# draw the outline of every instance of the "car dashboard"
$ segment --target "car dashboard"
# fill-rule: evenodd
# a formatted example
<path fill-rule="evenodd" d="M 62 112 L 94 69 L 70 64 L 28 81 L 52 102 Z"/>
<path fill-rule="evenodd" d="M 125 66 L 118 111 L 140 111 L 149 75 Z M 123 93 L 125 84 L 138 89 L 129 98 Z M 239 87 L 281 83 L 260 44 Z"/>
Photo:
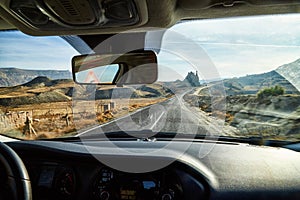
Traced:
<path fill-rule="evenodd" d="M 195 179 L 188 173 L 176 167 L 170 167 L 150 173 L 141 173 L 137 174 L 121 172 L 92 161 L 86 161 L 75 160 L 78 162 L 64 162 L 57 160 L 51 162 L 45 161 L 44 162 L 32 161 L 28 166 L 28 170 L 32 177 L 33 191 L 33 196 L 37 199 L 92 199 L 99 200 L 136 199 L 152 200 L 161 199 L 183 199 L 183 190 L 190 193 L 195 191 L 202 200 L 205 195 L 204 185 Z M 185 186 L 191 186 L 191 189 Z"/>
<path fill-rule="evenodd" d="M 105 147 L 107 142 L 94 140 L 84 143 L 77 141 L 68 142 L 58 141 L 20 141 L 6 143 L 17 152 L 24 162 L 30 176 L 33 193 L 33 199 L 97 199 L 101 200 L 130 199 L 143 200 L 154 199 L 168 200 L 175 199 L 185 199 L 189 200 L 198 199 L 300 199 L 300 157 L 298 152 L 286 149 L 229 142 L 213 142 L 202 140 L 195 140 L 182 155 L 175 148 L 186 142 L 183 140 L 172 142 L 177 143 L 174 148 L 166 148 L 169 141 L 161 140 L 150 142 L 120 140 L 115 142 L 121 149 L 127 149 L 130 153 L 133 149 L 144 152 L 163 149 L 157 156 L 150 155 L 138 156 L 131 154 L 117 153 L 113 148 Z M 164 167 L 147 172 L 137 173 L 133 171 L 122 171 L 98 159 L 105 158 L 112 163 L 117 161 L 118 165 L 140 167 L 151 166 L 152 163 L 165 163 Z M 200 151 L 207 151 L 206 156 L 201 156 Z M 86 145 L 93 148 L 93 152 Z"/>
<path fill-rule="evenodd" d="M 138 174 L 126 173 L 112 169 L 103 165 L 87 161 L 82 164 L 78 164 L 70 162 L 66 163 L 57 161 L 51 162 L 31 162 L 28 168 L 30 174 L 32 174 L 32 182 L 34 190 L 34 195 L 38 199 L 102 199 L 143 199 L 147 200 L 164 199 L 183 199 L 183 191 L 196 192 L 204 198 L 204 185 L 203 185 L 183 170 L 171 167 L 150 173 L 142 173 Z M 190 189 L 184 187 L 188 185 L 197 190 L 189 191 Z"/>

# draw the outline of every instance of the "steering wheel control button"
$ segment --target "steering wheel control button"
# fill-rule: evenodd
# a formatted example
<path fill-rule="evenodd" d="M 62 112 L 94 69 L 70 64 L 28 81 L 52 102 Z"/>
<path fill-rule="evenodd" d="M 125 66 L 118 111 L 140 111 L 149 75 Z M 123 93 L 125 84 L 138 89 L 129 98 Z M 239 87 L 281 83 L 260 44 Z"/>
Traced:
<path fill-rule="evenodd" d="M 100 200 L 109 200 L 110 194 L 109 196 L 109 192 L 105 191 L 102 191 L 100 194 Z"/>
<path fill-rule="evenodd" d="M 173 200 L 172 196 L 171 195 L 171 194 L 166 193 L 168 194 L 163 194 L 162 196 L 162 200 Z"/>

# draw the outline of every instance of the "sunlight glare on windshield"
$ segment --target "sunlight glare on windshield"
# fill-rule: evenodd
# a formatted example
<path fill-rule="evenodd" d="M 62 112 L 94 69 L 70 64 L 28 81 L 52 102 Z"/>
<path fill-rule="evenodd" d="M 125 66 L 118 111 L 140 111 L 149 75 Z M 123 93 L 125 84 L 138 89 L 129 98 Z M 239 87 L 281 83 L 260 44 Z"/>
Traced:
<path fill-rule="evenodd" d="M 100 126 L 103 133 L 127 131 L 129 135 L 131 131 L 151 130 L 151 134 L 162 133 L 212 135 L 234 137 L 261 137 L 265 139 L 284 140 L 300 140 L 300 126 L 297 120 L 300 110 L 300 14 L 280 15 L 184 21 L 166 30 L 162 39 L 160 48 L 157 53 L 158 61 L 158 79 L 154 84 L 115 86 L 81 85 L 73 83 L 71 69 L 71 58 L 79 54 L 67 41 L 60 37 L 39 37 L 29 36 L 17 31 L 0 32 L 0 116 L 0 134 L 23 139 L 33 139 L 63 137 L 94 134 Z M 104 82 L 111 82 L 118 74 L 119 67 L 115 66 L 112 71 L 99 71 Z M 83 80 L 92 80 L 87 70 L 79 76 Z M 149 36 L 146 40 L 155 40 Z"/>

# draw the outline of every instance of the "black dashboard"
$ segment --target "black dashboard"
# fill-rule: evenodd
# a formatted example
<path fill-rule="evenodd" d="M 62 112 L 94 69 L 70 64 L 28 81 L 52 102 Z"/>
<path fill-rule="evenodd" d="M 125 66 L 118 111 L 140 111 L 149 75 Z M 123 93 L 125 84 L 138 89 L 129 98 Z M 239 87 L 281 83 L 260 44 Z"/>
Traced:
<path fill-rule="evenodd" d="M 152 171 L 142 173 L 124 172 L 105 165 L 95 158 L 80 141 L 76 142 L 44 141 L 22 141 L 6 143 L 17 152 L 24 162 L 28 171 L 31 181 L 33 193 L 33 199 L 77 199 L 114 200 L 119 199 L 146 200 L 150 199 L 169 200 L 184 199 L 189 200 L 198 199 L 300 199 L 300 153 L 287 149 L 226 142 L 216 142 L 212 149 L 209 141 L 195 140 L 184 154 L 165 167 Z M 151 163 L 158 159 L 162 162 L 176 156 L 176 148 L 167 150 L 154 157 L 146 155 L 142 157 L 115 153 L 112 148 L 110 155 L 106 149 L 105 154 L 97 156 L 106 156 L 113 160 L 117 160 L 125 165 L 130 163 L 138 166 L 142 163 Z M 141 149 L 145 151 L 165 147 L 168 141 L 159 141 L 148 143 L 137 141 L 123 141 L 117 142 L 119 147 L 130 149 Z M 99 141 L 92 141 L 87 144 L 98 150 L 105 146 L 105 142 Z M 199 156 L 199 150 L 203 150 L 211 148 L 208 154 L 202 157 Z M 175 141 L 179 145 L 186 141 Z"/>
<path fill-rule="evenodd" d="M 204 185 L 179 167 L 168 167 L 164 169 L 149 173 L 141 173 L 137 174 L 121 172 L 99 164 L 90 162 L 86 162 L 83 164 L 55 162 L 39 162 L 31 161 L 28 165 L 28 170 L 31 175 L 33 190 L 33 196 L 37 199 L 83 199 L 106 200 L 130 199 L 143 200 L 156 200 L 161 199 L 165 200 L 174 199 L 184 199 L 184 192 L 196 192 L 198 197 L 201 195 L 201 199 L 205 199 L 205 189 Z"/>

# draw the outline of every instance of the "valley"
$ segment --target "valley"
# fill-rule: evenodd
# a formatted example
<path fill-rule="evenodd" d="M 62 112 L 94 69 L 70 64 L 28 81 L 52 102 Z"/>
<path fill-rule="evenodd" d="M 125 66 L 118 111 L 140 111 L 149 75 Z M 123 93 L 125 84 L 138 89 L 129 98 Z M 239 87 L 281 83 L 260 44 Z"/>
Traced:
<path fill-rule="evenodd" d="M 300 83 L 299 79 L 300 59 L 292 63 L 281 66 L 272 71 L 260 74 L 255 74 L 209 82 L 204 84 L 200 81 L 197 72 L 189 72 L 184 80 L 178 80 L 170 82 L 159 82 L 149 85 L 116 87 L 112 86 L 77 85 L 65 75 L 51 71 L 45 76 L 38 76 L 42 74 L 38 71 L 33 79 L 16 85 L 0 87 L 0 120 L 1 134 L 24 139 L 36 139 L 75 136 L 78 130 L 87 130 L 92 127 L 101 125 L 125 116 L 129 116 L 136 111 L 151 105 L 166 105 L 168 100 L 172 100 L 174 109 L 179 109 L 177 99 L 179 95 L 190 108 L 185 115 L 189 112 L 194 112 L 194 120 L 191 114 L 188 118 L 205 126 L 221 119 L 225 122 L 222 135 L 234 137 L 260 137 L 275 140 L 290 140 L 294 141 L 300 139 Z M 32 120 L 32 126 L 37 134 L 24 134 L 24 128 L 27 114 Z M 167 115 L 180 115 L 178 111 L 174 110 Z M 11 73 L 15 73 L 19 70 L 11 67 Z M 276 89 L 280 89 L 281 93 L 271 93 Z M 265 91 L 266 95 L 258 95 Z M 212 91 L 216 88 L 221 91 Z M 22 77 L 19 81 L 25 81 Z"/>

